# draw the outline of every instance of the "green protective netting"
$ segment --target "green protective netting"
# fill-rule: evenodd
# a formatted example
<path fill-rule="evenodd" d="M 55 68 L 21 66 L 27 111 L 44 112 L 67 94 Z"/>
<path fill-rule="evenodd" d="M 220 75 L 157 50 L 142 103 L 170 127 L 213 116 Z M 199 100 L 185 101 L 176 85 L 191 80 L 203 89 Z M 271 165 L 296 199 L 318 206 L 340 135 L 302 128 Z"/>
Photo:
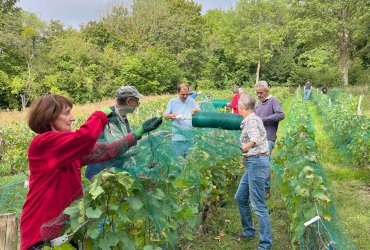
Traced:
<path fill-rule="evenodd" d="M 213 104 L 211 103 L 213 102 L 207 102 L 203 101 L 205 102 L 201 102 L 200 107 L 203 112 L 217 112 L 217 110 Z"/>
<path fill-rule="evenodd" d="M 20 215 L 25 197 L 28 191 L 27 185 L 27 181 L 28 177 L 24 173 L 14 176 L 10 176 L 6 178 L 2 177 L 2 182 L 0 182 L 0 214 L 11 213 L 15 213 L 18 215 Z"/>
<path fill-rule="evenodd" d="M 212 104 L 213 104 L 215 108 L 223 108 L 227 106 L 228 105 L 226 104 L 231 102 L 231 100 L 212 100 Z"/>
<path fill-rule="evenodd" d="M 165 120 L 163 124 L 156 130 L 143 137 L 137 145 L 124 155 L 109 163 L 110 167 L 96 176 L 91 183 L 85 182 L 85 189 L 83 198 L 75 202 L 65 212 L 71 216 L 66 233 L 74 235 L 80 239 L 84 239 L 88 236 L 94 239 L 94 245 L 104 244 L 108 240 L 121 249 L 142 247 L 150 243 L 166 249 L 173 248 L 181 237 L 191 238 L 201 220 L 204 203 L 211 202 L 218 202 L 224 199 L 228 185 L 235 185 L 236 172 L 240 161 L 239 139 L 240 131 L 231 131 L 214 128 L 195 128 L 191 130 L 176 128 L 176 133 L 189 141 L 183 143 L 190 146 L 188 158 L 177 158 L 174 153 L 178 145 L 173 145 L 172 139 L 173 127 L 171 120 Z M 43 234 L 44 238 L 52 238 L 56 236 L 55 228 L 65 224 L 66 217 L 62 215 L 43 226 Z M 226 117 L 230 114 L 214 113 L 206 121 L 210 127 L 215 127 L 220 121 L 216 119 L 219 114 Z M 115 236 L 106 234 L 110 230 L 114 230 Z M 227 123 L 223 122 L 221 127 L 227 127 Z M 117 140 L 122 136 L 117 135 Z M 200 111 L 198 115 L 202 117 Z M 237 127 L 234 123 L 232 127 Z"/>
<path fill-rule="evenodd" d="M 226 130 L 240 130 L 241 123 L 243 119 L 243 117 L 237 114 L 226 113 L 204 112 L 199 112 L 194 115 L 192 120 L 192 124 L 194 127 L 203 128 L 220 128 Z"/>
<path fill-rule="evenodd" d="M 286 203 L 289 216 L 291 219 L 291 228 L 293 231 L 293 244 L 297 249 L 357 249 L 356 245 L 348 234 L 346 234 L 341 221 L 336 212 L 333 199 L 330 193 L 330 183 L 322 166 L 319 161 L 320 155 L 316 144 L 312 118 L 306 102 L 303 102 L 302 97 L 298 93 L 295 98 L 288 119 L 285 123 L 280 134 L 281 137 L 276 147 L 276 153 L 273 158 L 272 168 L 274 173 L 274 184 L 280 186 L 281 192 Z M 316 216 L 321 217 L 311 224 L 306 226 L 303 224 Z"/>

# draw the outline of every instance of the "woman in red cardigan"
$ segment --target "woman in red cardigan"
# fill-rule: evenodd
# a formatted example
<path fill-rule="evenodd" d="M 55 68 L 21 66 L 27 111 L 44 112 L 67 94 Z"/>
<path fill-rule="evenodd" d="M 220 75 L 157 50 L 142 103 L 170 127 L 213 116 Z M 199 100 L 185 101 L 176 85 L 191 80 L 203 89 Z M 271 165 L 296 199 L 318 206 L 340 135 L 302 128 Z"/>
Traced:
<path fill-rule="evenodd" d="M 233 98 L 231 102 L 232 103 L 228 103 L 227 106 L 231 108 L 232 112 L 232 113 L 237 114 L 239 114 L 238 107 L 238 103 L 240 96 L 244 91 L 244 89 L 242 88 L 237 88 L 233 89 Z"/>
<path fill-rule="evenodd" d="M 21 250 L 39 249 L 49 244 L 49 241 L 58 236 L 63 225 L 51 226 L 55 225 L 55 220 L 59 218 L 66 207 L 83 195 L 80 169 L 87 164 L 99 162 L 114 158 L 126 151 L 140 139 L 143 133 L 156 129 L 162 122 L 161 118 L 152 118 L 143 123 L 143 126 L 121 139 L 109 144 L 95 142 L 99 136 L 107 122 L 107 116 L 111 113 L 110 109 L 104 108 L 100 111 L 95 111 L 79 129 L 72 131 L 72 126 L 75 119 L 71 111 L 72 107 L 71 101 L 64 97 L 56 94 L 48 94 L 41 97 L 31 105 L 28 121 L 29 126 L 37 135 L 32 140 L 28 149 L 28 159 L 30 172 L 29 183 L 29 190 L 23 207 L 20 224 L 21 244 Z"/>

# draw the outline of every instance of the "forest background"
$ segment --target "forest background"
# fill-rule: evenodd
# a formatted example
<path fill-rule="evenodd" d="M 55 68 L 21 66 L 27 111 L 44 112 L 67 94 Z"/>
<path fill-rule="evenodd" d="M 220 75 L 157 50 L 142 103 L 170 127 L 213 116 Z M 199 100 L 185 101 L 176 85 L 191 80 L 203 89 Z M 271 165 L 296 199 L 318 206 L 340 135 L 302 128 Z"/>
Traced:
<path fill-rule="evenodd" d="M 309 80 L 317 87 L 325 85 L 330 87 L 368 84 L 370 77 L 370 37 L 370 2 L 361 0 L 311 0 L 307 1 L 287 0 L 239 0 L 234 8 L 227 10 L 209 10 L 202 16 L 200 5 L 192 1 L 180 0 L 133 0 L 130 6 L 114 5 L 101 20 L 89 22 L 78 29 L 66 27 L 58 20 L 42 21 L 35 14 L 27 12 L 16 6 L 16 0 L 1 0 L 0 5 L 0 109 L 24 109 L 35 97 L 47 93 L 58 93 L 69 97 L 76 103 L 90 103 L 113 97 L 117 88 L 123 85 L 135 85 L 143 94 L 160 94 L 174 91 L 178 83 L 187 82 L 197 89 L 223 89 L 238 86 L 252 87 L 258 79 L 267 80 L 272 86 L 299 86 Z"/>

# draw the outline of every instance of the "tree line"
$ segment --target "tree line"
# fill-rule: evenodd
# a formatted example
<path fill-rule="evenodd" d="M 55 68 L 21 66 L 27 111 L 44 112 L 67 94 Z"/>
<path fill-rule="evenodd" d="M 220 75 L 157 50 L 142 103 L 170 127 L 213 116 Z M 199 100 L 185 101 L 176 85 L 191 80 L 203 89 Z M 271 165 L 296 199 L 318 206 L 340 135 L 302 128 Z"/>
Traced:
<path fill-rule="evenodd" d="M 309 80 L 315 85 L 344 86 L 369 83 L 370 52 L 369 48 L 370 20 L 370 3 L 360 0 L 238 0 L 234 9 L 225 10 L 210 10 L 202 16 L 200 4 L 187 0 L 133 0 L 130 6 L 113 5 L 100 21 L 93 21 L 81 26 L 79 30 L 64 26 L 59 20 L 44 22 L 35 15 L 16 7 L 17 0 L 2 0 L 0 4 L 0 109 L 23 109 L 37 96 L 47 93 L 59 93 L 67 96 L 77 103 L 95 102 L 105 98 L 111 98 L 118 87 L 124 84 L 135 85 L 143 94 L 158 94 L 174 91 L 178 83 L 185 81 L 197 88 L 225 89 L 234 86 L 251 86 L 261 78 L 273 85 L 298 86 Z"/>

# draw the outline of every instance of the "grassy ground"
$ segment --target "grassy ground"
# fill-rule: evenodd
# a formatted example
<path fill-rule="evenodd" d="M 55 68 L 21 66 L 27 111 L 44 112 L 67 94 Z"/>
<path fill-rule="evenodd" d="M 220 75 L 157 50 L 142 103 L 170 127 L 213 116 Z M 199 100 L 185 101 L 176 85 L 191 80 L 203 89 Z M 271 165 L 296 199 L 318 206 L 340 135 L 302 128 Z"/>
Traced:
<path fill-rule="evenodd" d="M 182 245 L 183 249 L 205 250 L 214 249 L 226 249 L 230 250 L 249 249 L 257 249 L 258 245 L 258 237 L 252 241 L 244 240 L 239 242 L 232 239 L 232 235 L 235 233 L 241 233 L 242 229 L 239 212 L 234 199 L 234 194 L 236 190 L 237 186 L 233 187 L 230 187 L 227 200 L 226 198 L 226 206 L 217 208 L 216 210 L 212 212 L 206 222 L 209 233 L 198 232 L 193 241 Z M 269 209 L 272 228 L 273 240 L 273 249 L 290 249 L 289 219 L 288 219 L 285 206 L 281 198 L 277 187 L 273 185 L 271 198 L 268 200 L 267 204 Z M 254 220 L 257 231 L 258 229 L 258 225 L 256 216 L 254 216 Z"/>
<path fill-rule="evenodd" d="M 332 142 L 332 135 L 324 130 L 322 118 L 313 104 L 310 104 L 310 109 L 314 119 L 315 138 L 321 153 L 321 163 L 330 181 L 330 187 L 337 213 L 344 229 L 344 235 L 350 237 L 355 243 L 359 249 L 369 249 L 369 244 L 368 240 L 370 232 L 369 228 L 370 220 L 370 174 L 368 170 L 355 168 L 342 163 L 342 157 Z"/>
<path fill-rule="evenodd" d="M 0 214 L 7 213 L 16 213 L 19 218 L 22 208 L 28 189 L 24 186 L 24 182 L 28 177 L 24 173 L 20 173 L 12 176 L 5 176 L 0 178 Z"/>

